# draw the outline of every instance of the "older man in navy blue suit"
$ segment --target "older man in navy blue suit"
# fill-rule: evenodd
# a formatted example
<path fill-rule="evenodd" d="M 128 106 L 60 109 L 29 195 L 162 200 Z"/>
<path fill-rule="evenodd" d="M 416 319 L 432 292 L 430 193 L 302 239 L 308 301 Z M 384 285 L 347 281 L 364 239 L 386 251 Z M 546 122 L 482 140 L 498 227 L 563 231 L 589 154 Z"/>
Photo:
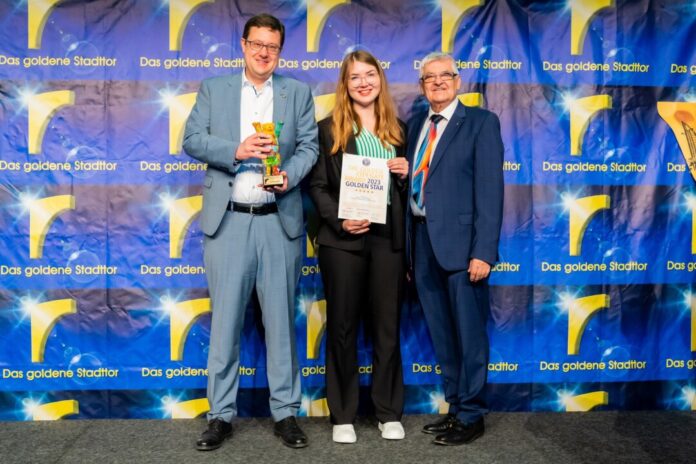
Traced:
<path fill-rule="evenodd" d="M 502 216 L 503 194 L 503 149 L 498 118 L 494 113 L 478 108 L 464 107 L 456 98 L 461 82 L 451 55 L 429 54 L 421 63 L 420 88 L 430 104 L 428 113 L 414 116 L 409 123 L 409 159 L 413 167 L 408 216 L 414 278 L 444 380 L 445 399 L 449 404 L 449 413 L 441 419 L 424 427 L 422 432 L 436 434 L 434 443 L 442 445 L 458 445 L 471 442 L 484 433 L 483 417 L 486 412 L 485 390 L 489 352 L 486 324 L 489 311 L 489 295 L 488 278 L 492 265 L 496 260 Z"/>

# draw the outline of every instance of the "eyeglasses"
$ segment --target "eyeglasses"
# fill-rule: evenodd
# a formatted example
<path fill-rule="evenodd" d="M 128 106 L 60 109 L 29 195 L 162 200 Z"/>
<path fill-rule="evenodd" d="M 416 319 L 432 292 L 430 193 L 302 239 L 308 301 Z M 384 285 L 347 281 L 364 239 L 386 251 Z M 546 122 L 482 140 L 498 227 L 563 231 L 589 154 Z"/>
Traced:
<path fill-rule="evenodd" d="M 421 81 L 428 84 L 434 83 L 439 78 L 441 82 L 445 82 L 453 80 L 458 74 L 450 72 L 445 72 L 438 74 L 427 74 L 420 78 Z"/>
<path fill-rule="evenodd" d="M 276 55 L 280 52 L 281 48 L 279 45 L 273 44 L 264 44 L 263 42 L 255 41 L 251 41 L 244 39 L 246 44 L 250 47 L 252 51 L 257 52 L 261 51 L 264 48 L 266 48 L 267 52 L 272 55 Z"/>
<path fill-rule="evenodd" d="M 367 85 L 372 86 L 376 85 L 379 80 L 379 76 L 374 73 L 363 75 L 364 76 L 353 75 L 348 78 L 350 87 L 355 88 L 359 87 L 364 81 Z"/>

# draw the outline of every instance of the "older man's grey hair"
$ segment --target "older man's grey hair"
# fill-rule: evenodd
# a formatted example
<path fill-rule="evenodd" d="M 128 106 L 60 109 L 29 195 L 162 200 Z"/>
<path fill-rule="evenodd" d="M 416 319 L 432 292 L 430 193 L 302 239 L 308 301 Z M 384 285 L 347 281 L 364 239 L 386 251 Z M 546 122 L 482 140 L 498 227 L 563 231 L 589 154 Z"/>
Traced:
<path fill-rule="evenodd" d="M 425 66 L 430 63 L 436 61 L 441 61 L 448 60 L 451 64 L 451 69 L 454 74 L 458 74 L 455 61 L 453 57 L 449 54 L 444 53 L 440 52 L 431 52 L 422 59 L 420 64 L 419 73 L 419 77 L 422 78 Z"/>

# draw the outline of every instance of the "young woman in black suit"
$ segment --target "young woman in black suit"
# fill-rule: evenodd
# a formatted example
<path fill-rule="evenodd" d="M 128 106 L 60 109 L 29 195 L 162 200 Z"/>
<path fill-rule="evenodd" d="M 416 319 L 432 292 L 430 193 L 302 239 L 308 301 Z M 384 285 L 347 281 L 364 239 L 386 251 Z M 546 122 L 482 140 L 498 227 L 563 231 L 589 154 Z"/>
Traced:
<path fill-rule="evenodd" d="M 356 439 L 353 423 L 358 408 L 359 378 L 357 356 L 357 337 L 361 313 L 369 319 L 373 349 L 372 398 L 382 437 L 386 439 L 403 439 L 404 431 L 400 422 L 403 406 L 403 384 L 399 337 L 399 315 L 405 269 L 405 249 L 404 218 L 409 165 L 405 157 L 405 125 L 397 119 L 395 106 L 390 96 L 385 76 L 377 60 L 368 52 L 360 50 L 349 53 L 343 60 L 336 92 L 336 104 L 332 115 L 319 123 L 319 159 L 312 172 L 310 183 L 310 193 L 321 219 L 317 240 L 319 247 L 319 261 L 327 304 L 326 353 L 327 399 L 333 425 L 333 440 L 340 443 L 354 443 Z M 387 165 L 391 173 L 386 224 L 372 224 L 366 220 L 345 220 L 337 218 L 343 153 L 388 159 Z"/>

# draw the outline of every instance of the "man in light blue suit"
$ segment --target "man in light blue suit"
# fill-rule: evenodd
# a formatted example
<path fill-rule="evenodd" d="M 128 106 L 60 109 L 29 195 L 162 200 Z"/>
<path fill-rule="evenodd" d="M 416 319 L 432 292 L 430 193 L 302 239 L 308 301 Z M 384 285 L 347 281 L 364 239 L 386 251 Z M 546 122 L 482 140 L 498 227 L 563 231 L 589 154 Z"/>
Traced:
<path fill-rule="evenodd" d="M 445 399 L 449 404 L 449 414 L 438 421 L 424 426 L 423 432 L 436 435 L 434 443 L 442 445 L 459 445 L 473 441 L 484 433 L 485 391 L 489 348 L 486 327 L 489 305 L 488 275 L 496 259 L 502 218 L 503 192 L 503 149 L 498 118 L 494 113 L 478 108 L 466 108 L 456 99 L 461 83 L 454 61 L 450 55 L 435 53 L 425 57 L 420 68 L 421 89 L 429 103 L 429 112 L 413 116 L 409 124 L 408 157 L 413 168 L 407 218 L 414 280 L 443 376 Z"/>
<path fill-rule="evenodd" d="M 302 204 L 299 183 L 312 167 L 317 157 L 317 133 L 312 96 L 308 85 L 274 74 L 284 40 L 284 25 L 272 15 L 262 14 L 253 17 L 246 23 L 241 41 L 245 64 L 243 73 L 208 79 L 202 82 L 195 105 L 186 125 L 184 147 L 188 155 L 208 164 L 203 187 L 203 206 L 200 223 L 205 236 L 204 259 L 213 311 L 208 362 L 208 426 L 197 442 L 197 450 L 217 449 L 232 433 L 231 419 L 237 415 L 236 401 L 239 383 L 240 338 L 245 310 L 255 288 L 261 307 L 267 353 L 267 373 L 270 392 L 270 410 L 275 423 L 274 432 L 287 447 L 298 448 L 307 446 L 307 438 L 294 420 L 301 402 L 300 379 L 295 344 L 295 289 L 300 274 L 303 227 Z M 278 138 L 283 186 L 262 188 L 263 161 L 271 151 L 271 137 L 255 133 L 253 122 L 284 124 Z"/>

